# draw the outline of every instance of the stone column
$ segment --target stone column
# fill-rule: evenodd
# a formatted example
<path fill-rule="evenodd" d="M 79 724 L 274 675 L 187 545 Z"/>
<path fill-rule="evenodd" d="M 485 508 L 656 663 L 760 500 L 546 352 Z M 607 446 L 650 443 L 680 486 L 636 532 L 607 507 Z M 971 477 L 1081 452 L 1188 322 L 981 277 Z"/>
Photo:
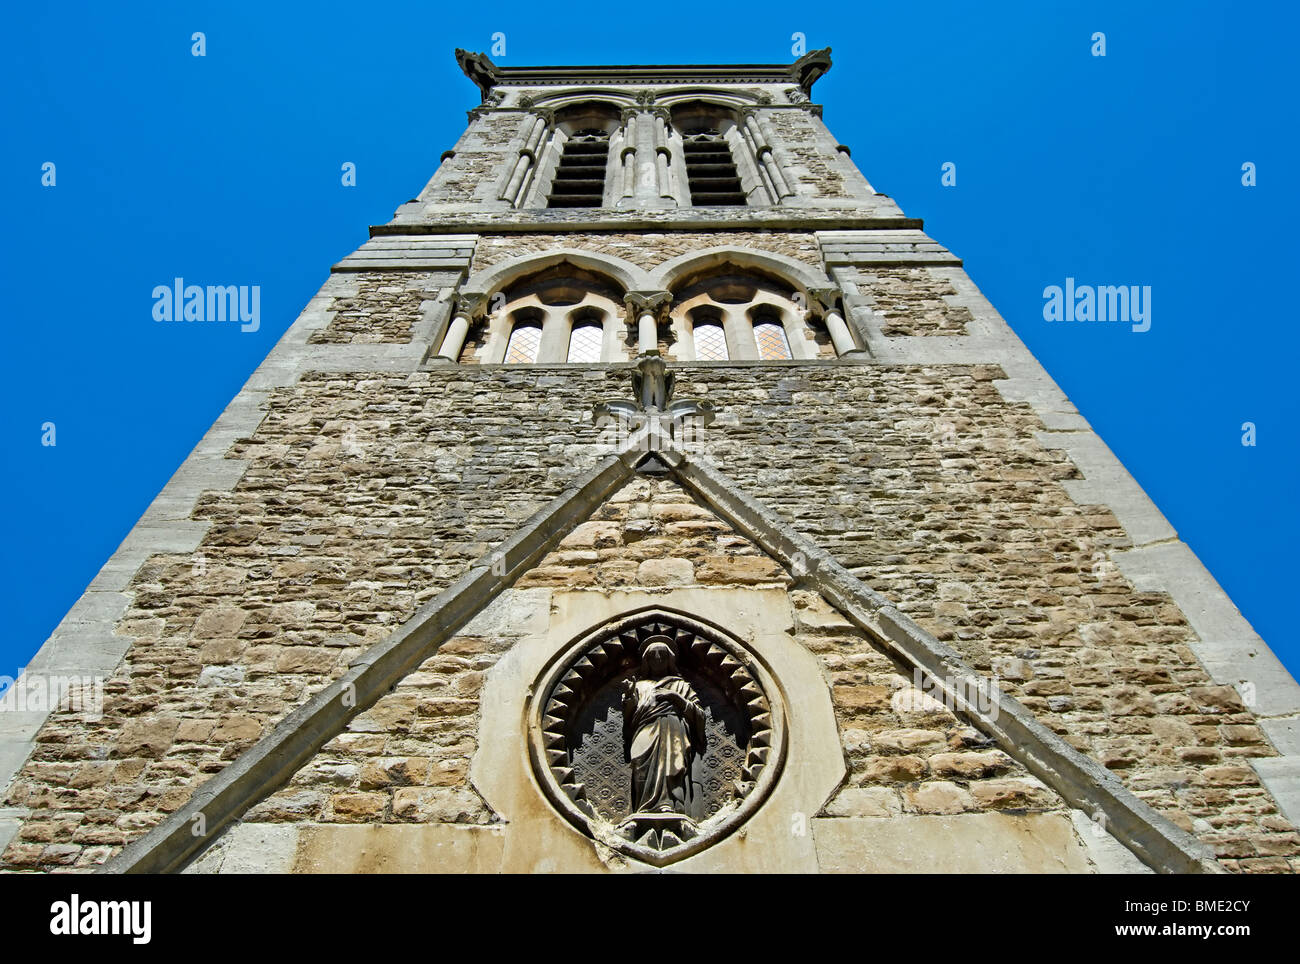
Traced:
<path fill-rule="evenodd" d="M 743 110 L 745 129 L 754 143 L 758 162 L 767 175 L 776 192 L 778 201 L 794 195 L 794 193 L 776 161 L 766 134 L 758 120 L 757 113 L 753 108 Z"/>
<path fill-rule="evenodd" d="M 838 356 L 864 353 L 858 346 L 850 329 L 838 306 L 840 297 L 839 288 L 814 288 L 809 291 L 810 296 L 814 299 L 820 309 L 821 317 L 827 328 Z"/>
<path fill-rule="evenodd" d="M 513 206 L 517 206 L 526 192 L 528 184 L 537 164 L 537 150 L 550 123 L 549 112 L 534 110 L 531 116 L 531 124 L 513 168 L 511 175 L 506 184 L 498 195 L 499 199 L 508 201 Z"/>
<path fill-rule="evenodd" d="M 637 162 L 637 109 L 629 108 L 623 111 L 624 137 L 621 158 L 623 182 L 621 191 L 622 199 L 631 199 L 636 195 Z"/>
<path fill-rule="evenodd" d="M 638 355 L 658 352 L 658 329 L 660 321 L 666 316 L 672 300 L 671 293 L 664 291 L 653 292 L 630 292 L 626 294 L 624 300 L 629 312 L 630 324 L 633 319 L 636 325 L 638 349 Z"/>
<path fill-rule="evenodd" d="M 456 297 L 453 316 L 434 361 L 441 363 L 457 363 L 469 330 L 484 300 L 480 297 L 461 294 Z"/>
<path fill-rule="evenodd" d="M 668 123 L 670 115 L 666 109 L 656 108 L 652 110 L 654 123 L 657 180 L 659 197 L 671 200 L 676 200 L 671 177 L 671 149 L 669 145 Z"/>

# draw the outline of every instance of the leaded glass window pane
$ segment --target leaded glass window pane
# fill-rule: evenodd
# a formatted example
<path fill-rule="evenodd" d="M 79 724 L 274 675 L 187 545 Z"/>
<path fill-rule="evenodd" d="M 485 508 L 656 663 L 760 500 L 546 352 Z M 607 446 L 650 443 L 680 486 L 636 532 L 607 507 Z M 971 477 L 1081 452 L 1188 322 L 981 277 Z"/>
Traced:
<path fill-rule="evenodd" d="M 703 323 L 693 326 L 696 360 L 708 360 L 725 361 L 729 359 L 723 326 L 714 323 Z"/>
<path fill-rule="evenodd" d="M 505 356 L 505 363 L 532 363 L 536 361 L 541 339 L 541 328 L 534 325 L 522 324 L 514 326 L 509 339 Z"/>
<path fill-rule="evenodd" d="M 573 328 L 570 339 L 567 359 L 568 363 L 595 363 L 601 360 L 603 337 L 603 327 L 597 324 L 583 324 Z"/>
<path fill-rule="evenodd" d="M 759 357 L 764 360 L 787 360 L 792 358 L 784 327 L 778 322 L 767 320 L 754 324 L 754 331 Z"/>

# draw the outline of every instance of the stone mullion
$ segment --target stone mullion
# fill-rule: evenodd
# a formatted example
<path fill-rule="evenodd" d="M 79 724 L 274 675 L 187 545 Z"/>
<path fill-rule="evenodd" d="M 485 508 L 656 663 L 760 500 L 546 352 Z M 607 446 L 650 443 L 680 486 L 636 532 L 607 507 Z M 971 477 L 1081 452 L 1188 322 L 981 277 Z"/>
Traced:
<path fill-rule="evenodd" d="M 540 364 L 554 364 L 566 361 L 570 331 L 566 313 L 555 309 L 545 309 L 543 324 L 539 347 L 535 363 Z"/>
<path fill-rule="evenodd" d="M 605 310 L 602 314 L 602 345 L 601 362 L 616 362 L 625 360 L 622 347 L 623 326 L 620 319 L 615 313 Z"/>
<path fill-rule="evenodd" d="M 745 306 L 728 306 L 723 309 L 723 327 L 728 346 L 729 358 L 735 360 L 758 360 L 758 353 L 752 324 Z"/>
<path fill-rule="evenodd" d="M 791 360 L 807 360 L 816 358 L 815 344 L 810 351 L 808 340 L 804 337 L 805 327 L 805 322 L 799 315 L 782 306 L 770 305 L 769 307 L 775 308 L 785 334 Z"/>
<path fill-rule="evenodd" d="M 693 332 L 693 323 L 683 316 L 672 320 L 672 324 L 676 332 L 679 345 L 674 352 L 679 361 L 699 361 L 696 353 Z"/>

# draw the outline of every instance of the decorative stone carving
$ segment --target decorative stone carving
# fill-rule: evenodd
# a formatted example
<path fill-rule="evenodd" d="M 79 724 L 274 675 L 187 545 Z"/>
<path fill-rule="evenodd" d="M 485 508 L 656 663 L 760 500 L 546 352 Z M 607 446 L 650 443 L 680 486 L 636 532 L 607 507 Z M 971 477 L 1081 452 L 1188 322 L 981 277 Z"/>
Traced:
<path fill-rule="evenodd" d="M 677 613 L 653 608 L 621 618 L 567 648 L 544 672 L 530 711 L 530 747 L 534 768 L 550 802 L 585 835 L 630 857 L 659 867 L 700 851 L 732 832 L 759 807 L 779 776 L 785 753 L 784 711 L 777 688 L 746 646 L 720 629 Z"/>
<path fill-rule="evenodd" d="M 657 354 L 641 356 L 632 374 L 633 400 L 609 399 L 593 406 L 593 418 L 597 425 L 610 418 L 625 420 L 634 431 L 627 444 L 631 446 L 642 446 L 653 451 L 663 448 L 674 448 L 682 433 L 682 423 L 688 418 L 700 418 L 706 427 L 717 417 L 712 402 L 692 399 L 672 400 L 676 377 L 667 370 L 667 363 Z"/>
<path fill-rule="evenodd" d="M 807 290 L 812 302 L 808 307 L 813 314 L 823 315 L 827 312 L 837 310 L 842 294 L 841 288 L 833 286 L 812 287 Z"/>
<path fill-rule="evenodd" d="M 453 316 L 463 316 L 471 321 L 479 320 L 484 313 L 487 305 L 487 295 L 483 293 L 459 292 L 455 295 Z"/>
<path fill-rule="evenodd" d="M 482 98 L 485 102 L 491 91 L 499 82 L 499 75 L 496 67 L 485 54 L 471 52 L 457 47 L 455 51 L 456 59 L 463 72 L 480 90 Z"/>
<path fill-rule="evenodd" d="M 645 314 L 653 315 L 656 321 L 661 324 L 666 320 L 672 301 L 672 294 L 666 291 L 654 292 L 628 292 L 624 297 L 624 302 L 634 320 Z"/>

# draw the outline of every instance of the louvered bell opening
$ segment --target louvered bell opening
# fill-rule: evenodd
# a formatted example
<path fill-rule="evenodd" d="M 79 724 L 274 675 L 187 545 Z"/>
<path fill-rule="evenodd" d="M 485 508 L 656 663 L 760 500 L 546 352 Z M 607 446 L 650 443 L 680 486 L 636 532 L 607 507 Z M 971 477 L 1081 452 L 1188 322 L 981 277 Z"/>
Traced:
<path fill-rule="evenodd" d="M 602 135 L 575 135 L 564 145 L 554 178 L 548 203 L 548 207 L 601 207 L 603 200 L 609 141 Z"/>
<path fill-rule="evenodd" d="M 745 205 L 747 201 L 729 146 L 722 138 L 700 138 L 684 141 L 684 158 L 692 204 L 698 206 Z"/>

